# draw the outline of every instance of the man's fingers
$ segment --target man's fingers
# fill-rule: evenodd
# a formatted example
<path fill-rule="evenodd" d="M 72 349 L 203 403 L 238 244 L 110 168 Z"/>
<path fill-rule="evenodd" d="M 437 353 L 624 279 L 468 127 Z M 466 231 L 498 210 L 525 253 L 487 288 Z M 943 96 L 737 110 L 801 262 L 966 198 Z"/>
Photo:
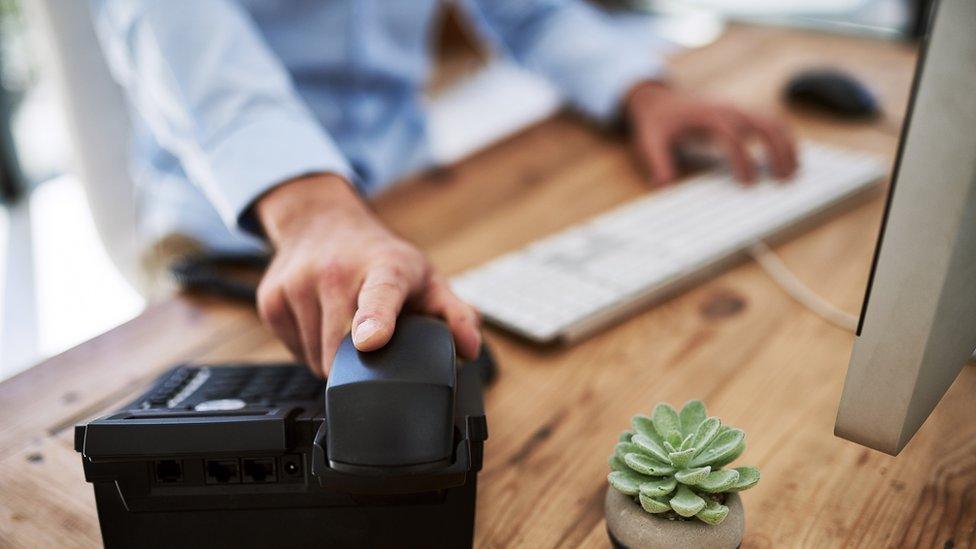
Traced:
<path fill-rule="evenodd" d="M 773 175 L 781 179 L 789 178 L 795 171 L 797 167 L 796 149 L 794 141 L 788 129 L 778 123 L 759 117 L 749 117 L 748 122 L 750 127 L 759 138 L 765 149 L 771 165 Z"/>
<path fill-rule="evenodd" d="M 671 137 L 668 131 L 662 128 L 652 128 L 651 131 L 640 129 L 636 129 L 637 145 L 638 153 L 644 163 L 653 183 L 657 185 L 662 185 L 673 181 L 677 176 L 677 168 L 671 145 Z"/>
<path fill-rule="evenodd" d="M 311 280 L 296 279 L 286 286 L 285 291 L 289 307 L 293 314 L 297 326 L 304 358 L 313 373 L 321 374 L 322 370 L 320 339 L 319 335 L 322 316 L 314 284 Z"/>
<path fill-rule="evenodd" d="M 344 288 L 322 286 L 320 293 L 320 306 L 322 318 L 320 336 L 320 359 L 322 366 L 321 373 L 326 376 L 330 371 L 337 351 L 342 341 L 348 332 L 348 328 L 353 311 L 353 296 Z"/>
<path fill-rule="evenodd" d="M 304 361 L 304 353 L 301 342 L 298 328 L 282 287 L 275 284 L 261 282 L 258 292 L 258 312 L 261 319 L 284 344 L 296 359 Z"/>
<path fill-rule="evenodd" d="M 745 183 L 751 183 L 755 181 L 756 175 L 756 167 L 745 146 L 743 132 L 738 122 L 726 116 L 719 116 L 709 122 L 709 130 L 729 160 L 734 177 Z"/>
<path fill-rule="evenodd" d="M 352 338 L 355 345 L 360 351 L 370 351 L 380 348 L 388 342 L 394 331 L 396 319 L 404 303 L 416 284 L 412 277 L 393 265 L 381 265 L 371 269 L 364 279 L 358 298 L 358 308 L 352 322 Z"/>
<path fill-rule="evenodd" d="M 478 357 L 481 345 L 480 320 L 476 311 L 453 293 L 444 279 L 435 275 L 429 284 L 418 306 L 424 312 L 441 317 L 446 321 L 454 337 L 458 354 L 467 359 L 472 360 Z"/>

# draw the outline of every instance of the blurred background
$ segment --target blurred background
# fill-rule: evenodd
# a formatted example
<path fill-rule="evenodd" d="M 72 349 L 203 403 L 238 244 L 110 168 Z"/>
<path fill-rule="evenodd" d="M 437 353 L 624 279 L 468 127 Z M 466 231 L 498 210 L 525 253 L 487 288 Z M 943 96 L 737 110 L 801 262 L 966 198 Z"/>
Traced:
<path fill-rule="evenodd" d="M 0 380 L 135 317 L 148 303 L 125 274 L 133 260 L 130 249 L 114 244 L 127 239 L 125 217 L 132 215 L 133 204 L 126 204 L 124 188 L 112 196 L 91 192 L 97 174 L 124 174 L 124 146 L 106 131 L 106 143 L 91 143 L 92 125 L 118 123 L 119 116 L 79 109 L 79 97 L 96 93 L 107 85 L 94 70 L 89 89 L 80 89 L 70 74 L 84 71 L 99 56 L 93 42 L 72 52 L 64 43 L 74 36 L 63 31 L 64 26 L 84 22 L 85 3 L 77 0 L 0 0 L 0 277 Z M 560 96 L 547 83 L 490 54 L 470 40 L 462 19 L 447 2 L 451 15 L 445 19 L 437 52 L 438 64 L 428 95 L 433 153 L 439 162 L 451 163 L 552 114 L 561 107 Z M 811 31 L 862 34 L 882 40 L 912 40 L 918 37 L 930 2 L 922 0 L 619 0 L 601 2 L 635 25 L 643 25 L 675 50 L 705 46 L 719 38 L 727 25 L 739 23 L 788 26 Z"/>

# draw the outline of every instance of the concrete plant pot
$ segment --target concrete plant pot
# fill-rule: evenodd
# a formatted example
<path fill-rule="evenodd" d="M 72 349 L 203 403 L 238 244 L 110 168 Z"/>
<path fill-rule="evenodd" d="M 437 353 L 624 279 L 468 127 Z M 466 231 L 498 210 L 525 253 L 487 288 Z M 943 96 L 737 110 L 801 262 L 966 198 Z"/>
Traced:
<path fill-rule="evenodd" d="M 605 500 L 605 515 L 608 533 L 615 547 L 630 549 L 736 549 L 741 543 L 744 531 L 744 510 L 739 496 L 735 493 L 728 493 L 724 503 L 729 509 L 729 513 L 719 525 L 710 525 L 698 520 L 670 520 L 647 513 L 633 498 L 625 495 L 617 490 L 609 488 Z"/>

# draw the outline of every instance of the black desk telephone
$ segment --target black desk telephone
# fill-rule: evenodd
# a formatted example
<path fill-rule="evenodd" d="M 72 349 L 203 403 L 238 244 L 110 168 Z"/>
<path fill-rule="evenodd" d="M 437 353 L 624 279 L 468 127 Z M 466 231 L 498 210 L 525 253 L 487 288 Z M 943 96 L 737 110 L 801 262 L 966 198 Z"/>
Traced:
<path fill-rule="evenodd" d="M 476 487 L 487 430 L 481 391 L 482 370 L 493 367 L 486 349 L 479 360 L 458 369 L 451 334 L 443 323 L 426 317 L 403 316 L 390 343 L 379 351 L 360 353 L 347 337 L 338 351 L 328 382 L 317 380 L 301 364 L 208 366 L 179 366 L 162 375 L 145 394 L 112 415 L 75 427 L 75 446 L 82 455 L 86 479 L 93 484 L 104 544 L 111 547 L 469 547 L 472 541 Z"/>

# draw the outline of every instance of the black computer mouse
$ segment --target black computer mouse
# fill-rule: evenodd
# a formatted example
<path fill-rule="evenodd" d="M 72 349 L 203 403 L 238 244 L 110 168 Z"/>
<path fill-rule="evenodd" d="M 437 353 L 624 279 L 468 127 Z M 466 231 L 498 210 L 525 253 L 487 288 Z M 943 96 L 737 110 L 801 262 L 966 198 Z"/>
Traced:
<path fill-rule="evenodd" d="M 790 104 L 812 107 L 845 118 L 872 118 L 877 116 L 880 111 L 877 101 L 872 93 L 854 77 L 842 71 L 834 69 L 816 69 L 802 72 L 794 76 L 788 83 L 784 90 L 785 97 Z"/>

